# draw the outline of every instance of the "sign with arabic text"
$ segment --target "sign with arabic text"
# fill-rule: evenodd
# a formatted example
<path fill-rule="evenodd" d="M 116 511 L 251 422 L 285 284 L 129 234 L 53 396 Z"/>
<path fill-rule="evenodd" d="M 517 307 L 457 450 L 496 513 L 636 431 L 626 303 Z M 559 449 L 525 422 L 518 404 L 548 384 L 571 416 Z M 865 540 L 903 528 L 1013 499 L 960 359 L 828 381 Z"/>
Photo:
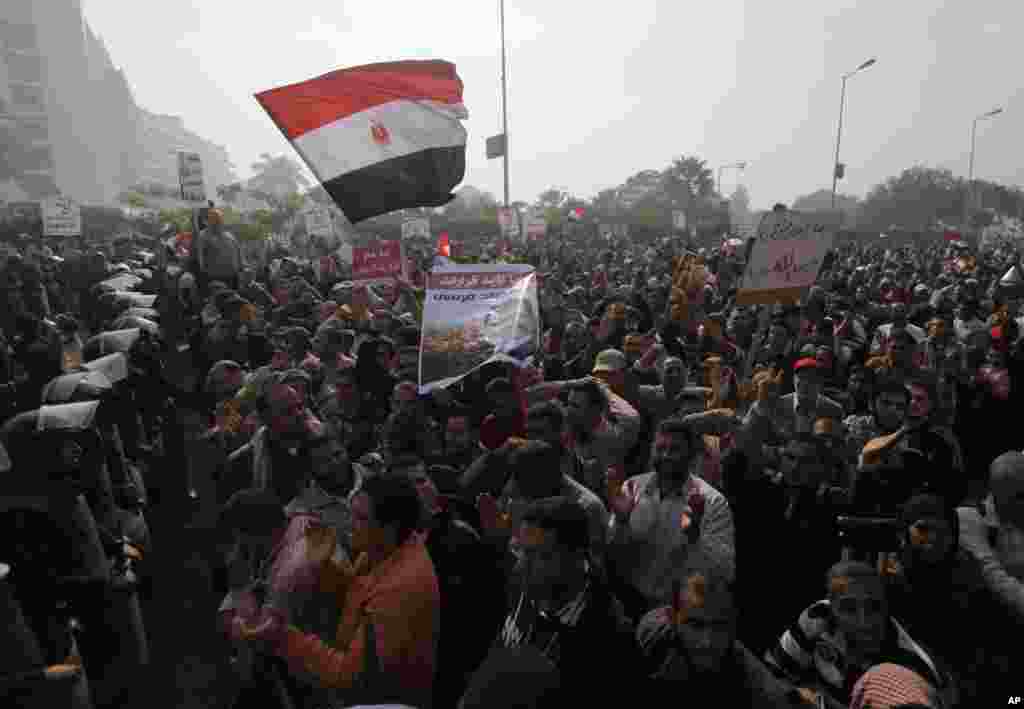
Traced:
<path fill-rule="evenodd" d="M 826 255 L 832 247 L 838 224 L 834 217 L 824 214 L 804 213 L 789 210 L 764 214 L 758 226 L 757 234 L 736 300 L 737 304 L 771 303 L 796 300 L 815 282 Z"/>
<path fill-rule="evenodd" d="M 521 366 L 539 351 L 540 335 L 536 277 L 533 267 L 525 264 L 485 264 L 453 265 L 433 269 L 428 277 L 421 338 L 419 380 L 421 394 L 450 385 L 489 362 L 502 361 Z"/>
<path fill-rule="evenodd" d="M 401 241 L 374 241 L 367 246 L 352 247 L 352 277 L 353 281 L 365 283 L 390 283 L 403 274 L 405 266 Z"/>

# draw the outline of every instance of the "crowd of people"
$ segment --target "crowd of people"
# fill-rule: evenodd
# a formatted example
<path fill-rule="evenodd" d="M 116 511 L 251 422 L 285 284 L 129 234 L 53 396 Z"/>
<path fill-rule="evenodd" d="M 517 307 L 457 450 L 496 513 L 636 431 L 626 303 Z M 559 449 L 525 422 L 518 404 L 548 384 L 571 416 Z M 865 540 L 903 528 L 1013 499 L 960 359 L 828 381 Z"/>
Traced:
<path fill-rule="evenodd" d="M 831 251 L 814 285 L 787 302 L 745 304 L 737 292 L 746 254 L 732 243 L 702 249 L 676 236 L 648 243 L 556 238 L 505 247 L 502 253 L 535 266 L 542 335 L 535 354 L 520 366 L 491 361 L 447 388 L 422 393 L 417 381 L 423 278 L 435 255 L 414 259 L 410 277 L 385 286 L 354 283 L 344 263 L 327 253 L 303 262 L 281 252 L 251 264 L 214 209 L 207 226 L 190 244 L 130 239 L 60 251 L 18 241 L 0 270 L 6 307 L 0 309 L 0 465 L 8 482 L 0 584 L 20 608 L 22 666 L 0 667 L 13 697 L 51 697 L 44 706 L 125 706 L 131 688 L 107 688 L 110 657 L 145 664 L 145 627 L 137 607 L 114 618 L 106 601 L 81 634 L 67 630 L 87 609 L 55 623 L 53 608 L 97 555 L 102 586 L 145 588 L 146 508 L 209 495 L 217 512 L 204 537 L 220 603 L 218 618 L 238 681 L 225 706 L 331 707 L 394 704 L 423 709 L 631 705 L 662 689 L 701 705 L 765 707 L 978 707 L 1007 699 L 1023 656 L 1016 645 L 1024 615 L 1024 453 L 1013 413 L 1024 400 L 1024 281 L 1013 248 L 982 252 L 958 241 L 895 248 L 847 242 Z M 54 503 L 56 523 L 80 530 L 53 543 L 18 504 L 14 486 L 32 484 Z M 185 450 L 184 409 L 202 414 L 202 435 Z M 175 475 L 147 476 L 160 459 L 179 455 Z M 135 622 L 135 634 L 102 625 Z"/>

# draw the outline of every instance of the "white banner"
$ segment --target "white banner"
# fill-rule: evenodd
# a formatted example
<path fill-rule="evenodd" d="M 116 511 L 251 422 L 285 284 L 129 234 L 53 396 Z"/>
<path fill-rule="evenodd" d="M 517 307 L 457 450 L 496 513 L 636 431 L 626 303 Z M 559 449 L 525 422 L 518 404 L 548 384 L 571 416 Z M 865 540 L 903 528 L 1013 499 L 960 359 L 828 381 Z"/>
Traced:
<path fill-rule="evenodd" d="M 57 196 L 46 199 L 41 202 L 43 225 L 43 235 L 47 237 L 65 237 L 82 235 L 82 228 L 81 207 L 69 198 Z"/>
<path fill-rule="evenodd" d="M 430 222 L 429 218 L 415 218 L 404 221 L 402 225 L 402 239 L 405 240 L 412 238 L 420 238 L 429 240 L 430 236 Z"/>
<path fill-rule="evenodd" d="M 187 202 L 207 202 L 201 158 L 199 153 L 178 151 L 178 172 L 182 199 Z"/>
<path fill-rule="evenodd" d="M 540 339 L 536 279 L 533 267 L 519 264 L 471 264 L 436 268 L 429 274 L 423 312 L 423 326 L 421 338 L 419 381 L 421 393 L 447 386 L 491 361 L 505 361 L 521 365 L 539 351 Z"/>

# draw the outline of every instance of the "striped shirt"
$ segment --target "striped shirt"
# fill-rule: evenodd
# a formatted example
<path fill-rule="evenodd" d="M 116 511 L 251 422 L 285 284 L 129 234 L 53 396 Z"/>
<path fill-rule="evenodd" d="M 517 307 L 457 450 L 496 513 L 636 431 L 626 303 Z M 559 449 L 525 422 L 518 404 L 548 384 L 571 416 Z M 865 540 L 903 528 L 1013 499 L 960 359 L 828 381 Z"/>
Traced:
<path fill-rule="evenodd" d="M 886 639 L 881 654 L 864 666 L 857 666 L 848 659 L 848 647 L 845 639 L 838 629 L 828 600 L 822 600 L 813 604 L 802 613 L 796 622 L 786 630 L 775 647 L 768 650 L 764 661 L 775 671 L 793 684 L 823 691 L 843 705 L 849 702 L 856 682 L 869 667 L 887 662 L 907 667 L 923 677 L 939 690 L 947 689 L 947 683 L 942 673 L 924 648 L 914 641 L 895 619 L 890 618 Z"/>

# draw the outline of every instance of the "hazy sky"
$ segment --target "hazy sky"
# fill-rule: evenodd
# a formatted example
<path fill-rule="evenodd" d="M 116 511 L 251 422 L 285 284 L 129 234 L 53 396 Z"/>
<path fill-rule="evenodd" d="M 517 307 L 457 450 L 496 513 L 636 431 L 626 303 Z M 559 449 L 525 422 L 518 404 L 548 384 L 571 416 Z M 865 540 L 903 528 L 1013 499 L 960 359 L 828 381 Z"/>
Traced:
<path fill-rule="evenodd" d="M 841 158 L 848 168 L 840 190 L 862 195 L 874 184 L 914 164 L 940 165 L 966 175 L 972 117 L 1000 105 L 1006 113 L 979 125 L 975 176 L 1011 184 L 1024 184 L 1024 44 L 1024 3 L 1017 0 L 736 0 L 636 0 L 602 3 L 573 0 L 507 0 L 511 198 L 532 201 L 541 190 L 556 185 L 584 198 L 618 184 L 639 170 L 664 167 L 674 155 L 697 153 L 713 167 L 745 159 L 750 163 L 742 178 L 759 208 L 830 185 L 841 75 L 873 56 L 879 63 L 849 81 Z M 502 161 L 484 159 L 484 138 L 501 130 L 497 0 L 291 0 L 283 4 L 232 0 L 83 0 L 87 19 L 108 47 L 116 65 L 123 67 L 139 103 L 151 111 L 181 115 L 192 130 L 227 147 L 243 177 L 259 152 L 295 154 L 251 94 L 348 66 L 404 58 L 442 58 L 455 62 L 465 85 L 469 138 L 466 183 L 502 195 Z M 730 193 L 738 175 L 729 169 L 722 178 Z"/>

